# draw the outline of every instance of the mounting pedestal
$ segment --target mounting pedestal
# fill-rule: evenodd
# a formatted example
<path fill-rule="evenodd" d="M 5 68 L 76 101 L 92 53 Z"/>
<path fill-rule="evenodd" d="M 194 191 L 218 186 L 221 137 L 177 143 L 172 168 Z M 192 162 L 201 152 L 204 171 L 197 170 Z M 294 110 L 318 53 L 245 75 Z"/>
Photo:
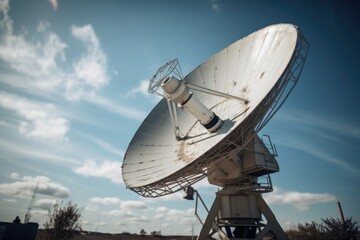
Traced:
<path fill-rule="evenodd" d="M 279 239 L 284 240 L 288 239 L 286 235 L 270 209 L 262 197 L 263 193 L 271 192 L 273 190 L 271 179 L 269 174 L 279 171 L 279 167 L 275 158 L 277 154 L 269 136 L 264 139 L 262 139 L 256 134 L 242 150 L 215 164 L 208 171 L 208 179 L 211 184 L 224 187 L 216 193 L 216 197 L 201 230 L 198 239 L 203 240 L 212 238 L 213 234 L 217 233 L 222 240 L 237 239 L 262 239 L 271 236 L 275 239 Z M 265 225 L 262 221 L 263 215 L 266 220 Z M 266 144 L 263 140 L 267 141 Z"/>
<path fill-rule="evenodd" d="M 216 197 L 197 239 L 200 240 L 212 239 L 212 235 L 216 233 L 219 235 L 222 240 L 239 239 L 239 240 L 250 239 L 262 240 L 265 236 L 272 236 L 276 239 L 287 240 L 287 236 L 281 227 L 271 210 L 262 197 L 260 193 L 247 193 L 233 189 L 224 188 L 216 194 Z M 263 214 L 266 220 L 266 224 L 261 223 Z"/>

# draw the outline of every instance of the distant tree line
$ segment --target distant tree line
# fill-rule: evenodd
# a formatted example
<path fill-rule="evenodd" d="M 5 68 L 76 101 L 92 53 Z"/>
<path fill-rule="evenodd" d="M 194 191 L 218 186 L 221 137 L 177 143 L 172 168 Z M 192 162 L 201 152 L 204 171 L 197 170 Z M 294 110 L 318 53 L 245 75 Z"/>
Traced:
<path fill-rule="evenodd" d="M 161 236 L 161 231 L 154 231 L 150 232 L 151 235 L 154 236 Z M 144 237 L 147 233 L 144 229 L 141 229 L 140 234 L 140 235 Z"/>

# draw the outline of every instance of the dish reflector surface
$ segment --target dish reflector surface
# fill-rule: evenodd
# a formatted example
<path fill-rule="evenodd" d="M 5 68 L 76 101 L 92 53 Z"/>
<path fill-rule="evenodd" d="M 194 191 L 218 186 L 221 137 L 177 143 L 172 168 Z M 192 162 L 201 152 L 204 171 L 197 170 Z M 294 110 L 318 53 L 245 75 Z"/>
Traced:
<path fill-rule="evenodd" d="M 292 70 L 297 63 L 303 47 L 307 44 L 296 27 L 289 24 L 280 24 L 270 26 L 253 33 L 229 46 L 211 57 L 187 75 L 184 79 L 186 83 L 215 90 L 250 100 L 246 104 L 235 99 L 228 99 L 196 91 L 191 91 L 198 100 L 221 118 L 224 122 L 221 128 L 214 133 L 210 133 L 189 113 L 178 107 L 177 112 L 180 130 L 187 138 L 177 141 L 168 108 L 167 100 L 163 99 L 156 105 L 140 126 L 129 145 L 123 161 L 122 172 L 125 184 L 131 189 L 144 196 L 155 197 L 171 193 L 194 183 L 206 176 L 206 170 L 211 164 L 224 158 L 234 151 L 238 151 L 243 146 L 261 129 L 280 106 L 292 89 L 288 90 L 285 98 L 279 99 L 285 90 L 289 81 L 296 82 L 303 63 L 300 63 L 300 70 Z M 274 106 L 280 99 L 279 105 L 275 109 Z"/>

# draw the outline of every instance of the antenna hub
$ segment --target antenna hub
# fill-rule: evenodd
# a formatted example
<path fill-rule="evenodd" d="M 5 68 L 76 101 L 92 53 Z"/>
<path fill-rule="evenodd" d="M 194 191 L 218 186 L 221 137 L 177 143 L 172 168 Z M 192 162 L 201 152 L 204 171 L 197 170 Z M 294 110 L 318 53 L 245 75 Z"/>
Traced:
<path fill-rule="evenodd" d="M 161 86 L 164 90 L 166 93 L 170 94 L 177 90 L 180 85 L 180 81 L 171 76 L 169 76 L 165 78 L 162 83 Z"/>
<path fill-rule="evenodd" d="M 173 101 L 176 103 L 183 105 L 189 99 L 191 94 L 190 94 L 188 86 L 187 86 L 183 80 L 178 80 L 176 77 L 172 76 L 167 76 L 162 82 L 161 86 L 164 92 L 164 97 L 169 100 Z"/>
<path fill-rule="evenodd" d="M 218 116 L 199 101 L 196 98 L 191 92 L 190 94 L 189 88 L 184 80 L 179 80 L 173 76 L 167 76 L 162 82 L 161 86 L 165 94 L 165 98 L 169 100 L 179 104 L 192 114 L 195 118 L 199 120 L 202 125 L 210 132 L 215 132 L 220 128 L 222 124 L 222 120 Z"/>

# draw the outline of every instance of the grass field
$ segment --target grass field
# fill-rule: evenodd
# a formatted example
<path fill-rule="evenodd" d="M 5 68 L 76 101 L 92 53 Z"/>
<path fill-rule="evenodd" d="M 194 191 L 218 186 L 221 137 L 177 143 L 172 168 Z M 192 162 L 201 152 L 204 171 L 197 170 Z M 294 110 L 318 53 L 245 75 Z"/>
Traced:
<path fill-rule="evenodd" d="M 74 240 L 120 240 L 124 239 L 131 240 L 191 240 L 193 236 L 162 236 L 144 235 L 144 236 L 136 234 L 129 234 L 125 233 L 117 234 L 104 233 L 88 232 L 82 232 L 82 233 L 74 238 Z M 46 240 L 45 236 L 45 232 L 43 229 L 39 229 L 38 232 L 36 240 Z M 196 237 L 193 238 L 196 239 Z"/>

